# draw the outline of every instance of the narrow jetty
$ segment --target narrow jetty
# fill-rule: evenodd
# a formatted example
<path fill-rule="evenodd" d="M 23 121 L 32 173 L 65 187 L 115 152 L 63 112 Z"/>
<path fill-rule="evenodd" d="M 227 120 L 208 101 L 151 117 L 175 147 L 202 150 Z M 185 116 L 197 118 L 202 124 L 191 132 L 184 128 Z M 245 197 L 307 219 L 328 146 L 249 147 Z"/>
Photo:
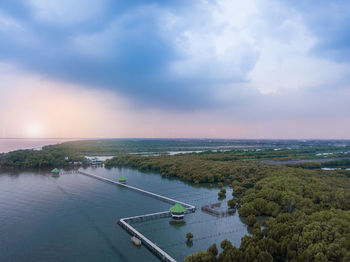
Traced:
<path fill-rule="evenodd" d="M 120 219 L 117 223 L 132 236 L 138 238 L 145 247 L 147 248 L 161 260 L 168 262 L 176 262 L 176 260 L 143 235 L 133 227 L 129 223 L 136 222 L 145 221 L 158 218 L 171 217 L 171 211 L 165 211 L 161 212 L 147 214 L 143 215 L 124 218 Z M 99 176 L 80 171 L 77 172 L 83 175 L 97 179 L 105 182 L 120 186 L 143 194 L 154 198 L 170 204 L 174 204 L 178 203 L 184 206 L 186 210 L 185 214 L 186 213 L 192 213 L 196 211 L 196 207 L 192 205 L 179 201 L 157 194 L 135 187 L 106 178 Z"/>
<path fill-rule="evenodd" d="M 117 223 L 131 235 L 141 240 L 141 243 L 147 248 L 154 254 L 162 261 L 169 262 L 175 262 L 177 261 L 164 251 L 138 231 L 136 229 L 126 222 L 127 217 L 126 219 L 120 219 Z"/>
<path fill-rule="evenodd" d="M 188 210 L 194 212 L 196 209 L 196 207 L 192 205 L 179 201 L 170 198 L 157 194 L 151 192 L 132 186 L 112 180 L 110 179 L 95 175 L 80 171 L 78 171 L 78 173 L 97 179 L 105 182 L 113 184 L 130 189 L 131 190 L 136 191 L 145 195 L 147 195 L 162 201 L 170 204 L 174 204 L 178 203 L 184 206 Z"/>

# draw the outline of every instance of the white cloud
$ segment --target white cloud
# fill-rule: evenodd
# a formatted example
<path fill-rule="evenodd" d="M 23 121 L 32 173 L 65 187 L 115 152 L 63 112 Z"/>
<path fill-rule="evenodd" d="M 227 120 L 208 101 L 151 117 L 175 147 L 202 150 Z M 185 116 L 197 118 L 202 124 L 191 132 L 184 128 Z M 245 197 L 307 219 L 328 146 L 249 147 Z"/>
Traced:
<path fill-rule="evenodd" d="M 250 22 L 250 18 L 256 11 L 252 3 L 243 4 L 239 10 L 236 3 L 232 3 L 232 1 L 222 1 L 215 3 L 201 1 L 195 9 L 183 14 L 167 14 L 167 22 L 164 30 L 174 42 L 175 48 L 180 54 L 180 59 L 171 63 L 171 71 L 176 75 L 183 77 L 191 77 L 201 75 L 206 78 L 221 82 L 240 82 L 245 81 L 246 74 L 254 64 L 257 57 L 257 53 L 254 44 L 254 39 L 249 31 L 251 26 Z"/>
<path fill-rule="evenodd" d="M 190 12 L 180 14 L 168 13 L 166 17 L 165 31 L 173 40 L 176 48 L 182 56 L 177 60 L 172 62 L 170 68 L 175 75 L 189 78 L 202 75 L 204 79 L 216 81 L 216 91 L 224 87 L 236 88 L 239 93 L 243 82 L 246 88 L 257 89 L 262 94 L 275 93 L 287 88 L 299 88 L 303 89 L 333 85 L 333 87 L 344 86 L 343 80 L 348 78 L 350 71 L 350 65 L 337 63 L 314 55 L 311 51 L 318 42 L 317 37 L 305 26 L 301 15 L 278 1 L 271 0 L 251 0 L 243 2 L 224 0 L 214 2 L 201 1 L 195 9 Z M 237 92 L 231 92 L 235 96 Z"/>
<path fill-rule="evenodd" d="M 22 26 L 17 21 L 0 10 L 0 31 L 21 30 L 22 28 Z"/>
<path fill-rule="evenodd" d="M 105 10 L 106 4 L 109 0 L 58 0 L 60 1 L 52 0 L 30 0 L 30 3 L 34 11 L 34 13 L 37 19 L 40 20 L 56 24 L 64 25 L 68 25 L 76 23 L 83 22 L 87 20 L 96 18 L 98 16 L 102 15 Z"/>

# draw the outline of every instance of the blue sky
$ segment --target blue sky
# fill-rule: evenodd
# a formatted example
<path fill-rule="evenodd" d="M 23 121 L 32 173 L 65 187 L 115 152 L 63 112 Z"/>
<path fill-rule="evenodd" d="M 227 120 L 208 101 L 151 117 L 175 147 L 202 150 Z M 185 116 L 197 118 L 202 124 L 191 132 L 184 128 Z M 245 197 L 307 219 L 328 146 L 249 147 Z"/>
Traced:
<path fill-rule="evenodd" d="M 73 0 L 50 1 L 42 0 L 1 0 L 0 8 L 0 88 L 3 95 L 0 99 L 0 119 L 3 123 L 2 136 L 21 136 L 21 132 L 8 122 L 13 118 L 34 118 L 33 122 L 46 122 L 47 116 L 39 116 L 46 107 L 19 110 L 17 101 L 4 101 L 11 96 L 22 102 L 23 93 L 29 93 L 30 100 L 35 100 L 34 94 L 45 93 L 45 99 L 52 99 L 51 95 L 66 94 L 78 100 L 81 94 L 90 95 L 85 100 L 96 98 L 96 93 L 110 102 L 100 101 L 94 110 L 102 114 L 109 113 L 108 121 L 112 121 L 122 129 L 103 123 L 106 128 L 85 133 L 68 131 L 56 133 L 49 123 L 36 124 L 48 130 L 41 135 L 50 136 L 124 136 L 201 137 L 206 136 L 223 137 L 312 138 L 349 138 L 350 124 L 350 107 L 348 103 L 350 96 L 350 2 L 337 0 L 327 1 L 254 0 L 244 1 L 161 1 Z M 81 105 L 79 117 L 90 111 Z M 174 132 L 174 126 L 183 126 L 180 132 Z M 322 123 L 330 123 L 321 131 Z M 121 114 L 128 117 L 121 119 L 116 116 Z M 47 112 L 55 111 L 47 107 Z"/>

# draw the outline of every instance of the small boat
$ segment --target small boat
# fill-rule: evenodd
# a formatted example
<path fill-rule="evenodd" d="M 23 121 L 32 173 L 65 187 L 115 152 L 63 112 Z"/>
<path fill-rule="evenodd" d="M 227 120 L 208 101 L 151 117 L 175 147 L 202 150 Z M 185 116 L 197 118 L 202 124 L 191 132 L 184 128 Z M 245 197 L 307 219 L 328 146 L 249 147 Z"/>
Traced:
<path fill-rule="evenodd" d="M 141 240 L 137 238 L 134 236 L 132 237 L 131 238 L 131 242 L 136 246 L 141 246 Z"/>

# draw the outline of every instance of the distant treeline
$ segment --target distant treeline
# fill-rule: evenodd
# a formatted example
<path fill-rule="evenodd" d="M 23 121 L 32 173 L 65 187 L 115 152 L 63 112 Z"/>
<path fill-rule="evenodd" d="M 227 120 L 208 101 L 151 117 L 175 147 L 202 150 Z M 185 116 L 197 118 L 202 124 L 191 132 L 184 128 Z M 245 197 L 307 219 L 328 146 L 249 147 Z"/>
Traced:
<path fill-rule="evenodd" d="M 246 188 L 252 187 L 257 181 L 266 176 L 269 171 L 278 168 L 273 166 L 260 165 L 246 161 L 237 161 L 237 157 L 223 153 L 216 153 L 212 154 L 208 153 L 206 154 L 186 154 L 171 156 L 166 155 L 158 156 L 145 156 L 121 155 L 105 161 L 105 166 L 110 167 L 119 166 L 136 168 L 142 171 L 153 171 L 158 172 L 163 176 L 176 177 L 186 181 L 197 183 L 214 183 L 221 182 L 229 184 L 233 181 L 240 182 L 240 185 Z"/>
<path fill-rule="evenodd" d="M 350 168 L 350 159 L 343 159 L 341 160 L 336 160 L 319 163 L 320 162 L 307 162 L 289 165 L 288 166 L 292 167 L 305 168 L 310 169 L 329 168 Z"/>
<path fill-rule="evenodd" d="M 69 165 L 73 161 L 84 162 L 84 155 L 118 155 L 128 153 L 152 153 L 165 154 L 170 151 L 180 151 L 203 150 L 203 152 L 198 155 L 202 155 L 204 159 L 215 161 L 235 161 L 250 160 L 252 161 L 314 159 L 319 158 L 318 154 L 323 152 L 332 152 L 332 157 L 342 157 L 346 151 L 350 151 L 350 141 L 318 141 L 314 140 L 308 141 L 286 140 L 236 140 L 214 139 L 101 139 L 99 140 L 85 140 L 65 142 L 61 144 L 46 146 L 41 151 L 31 150 L 20 150 L 4 154 L 0 154 L 0 167 L 48 167 Z M 206 179 L 199 175 L 193 182 L 202 182 Z M 225 150 L 225 152 L 216 152 L 216 149 Z M 338 144 L 344 145 L 339 148 Z M 213 178 L 208 179 L 209 183 Z M 182 179 L 186 179 L 185 174 Z M 214 181 L 218 180 L 214 176 Z M 65 157 L 69 157 L 68 161 Z"/>
<path fill-rule="evenodd" d="M 64 149 L 73 150 L 82 153 L 89 154 L 93 153 L 100 154 L 109 154 L 113 155 L 127 153 L 139 153 L 146 152 L 165 153 L 169 151 L 214 150 L 219 149 L 243 151 L 245 149 L 250 149 L 253 153 L 257 148 L 257 155 L 258 157 L 264 154 L 263 151 L 268 150 L 272 156 L 280 155 L 284 154 L 284 157 L 296 157 L 315 156 L 317 153 L 330 152 L 336 153 L 342 151 L 350 151 L 350 141 L 314 140 L 305 141 L 295 140 L 244 140 L 222 139 L 99 139 L 97 140 L 88 140 L 72 141 L 63 143 L 57 146 Z M 339 143 L 344 146 L 339 147 Z M 261 153 L 258 152 L 261 149 Z"/>
<path fill-rule="evenodd" d="M 47 146 L 40 150 L 21 150 L 13 151 L 8 153 L 0 154 L 0 168 L 42 168 L 61 167 L 71 165 L 75 162 L 87 163 L 85 157 L 77 153 L 54 146 Z"/>
<path fill-rule="evenodd" d="M 230 200 L 229 205 L 238 207 L 240 215 L 247 224 L 252 227 L 252 236 L 243 237 L 240 247 L 234 247 L 227 239 L 220 244 L 224 251 L 217 255 L 217 248 L 213 245 L 206 250 L 193 254 L 186 258 L 185 262 L 204 261 L 322 261 L 349 261 L 350 257 L 350 179 L 341 173 L 333 173 L 281 166 L 261 165 L 259 161 L 253 161 L 251 153 L 243 154 L 239 158 L 236 154 L 218 153 L 206 153 L 204 154 L 188 154 L 172 156 L 157 156 L 150 157 L 125 155 L 116 157 L 105 162 L 107 167 L 119 166 L 132 167 L 144 171 L 153 171 L 158 172 L 164 176 L 171 176 L 196 183 L 209 182 L 219 182 L 232 186 L 233 190 L 234 201 Z M 257 222 L 256 216 L 266 216 L 269 218 L 262 225 Z"/>

